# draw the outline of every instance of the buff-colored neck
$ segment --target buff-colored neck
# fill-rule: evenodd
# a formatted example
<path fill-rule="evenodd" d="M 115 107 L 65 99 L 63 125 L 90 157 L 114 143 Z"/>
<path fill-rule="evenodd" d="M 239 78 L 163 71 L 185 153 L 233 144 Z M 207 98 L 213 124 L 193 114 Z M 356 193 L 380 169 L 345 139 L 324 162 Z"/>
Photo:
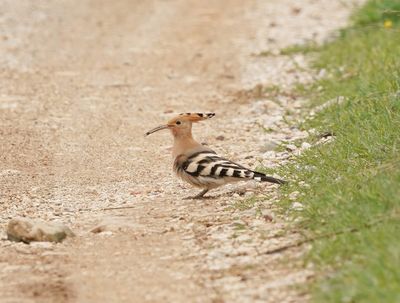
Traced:
<path fill-rule="evenodd" d="M 178 155 L 185 154 L 189 151 L 201 146 L 203 146 L 202 145 L 193 139 L 191 132 L 190 132 L 182 134 L 183 133 L 173 133 L 174 137 L 174 143 L 173 147 L 172 156 L 175 159 Z"/>

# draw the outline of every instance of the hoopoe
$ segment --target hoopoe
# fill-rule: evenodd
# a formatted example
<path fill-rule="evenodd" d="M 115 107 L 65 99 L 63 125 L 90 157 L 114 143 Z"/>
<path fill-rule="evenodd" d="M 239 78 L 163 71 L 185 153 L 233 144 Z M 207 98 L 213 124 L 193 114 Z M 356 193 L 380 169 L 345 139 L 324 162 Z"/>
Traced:
<path fill-rule="evenodd" d="M 146 136 L 158 131 L 166 129 L 170 130 L 174 138 L 174 143 L 172 153 L 174 161 L 173 167 L 174 171 L 180 178 L 194 186 L 204 189 L 200 193 L 192 197 L 188 197 L 185 199 L 201 199 L 210 190 L 231 182 L 246 180 L 252 180 L 269 182 L 279 184 L 287 183 L 285 181 L 254 171 L 243 166 L 218 156 L 213 150 L 199 143 L 193 139 L 192 132 L 192 123 L 197 122 L 214 117 L 215 113 L 184 113 L 168 121 L 167 124 L 159 126 L 147 132 Z"/>

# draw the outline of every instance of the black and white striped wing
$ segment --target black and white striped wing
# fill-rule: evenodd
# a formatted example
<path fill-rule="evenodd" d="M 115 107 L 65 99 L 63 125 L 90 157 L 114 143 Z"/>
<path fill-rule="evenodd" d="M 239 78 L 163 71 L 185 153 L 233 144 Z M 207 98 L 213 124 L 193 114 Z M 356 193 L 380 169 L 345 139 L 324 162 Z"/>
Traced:
<path fill-rule="evenodd" d="M 228 179 L 234 178 L 241 179 L 245 178 L 250 179 L 254 178 L 254 172 L 238 164 L 224 158 L 220 157 L 215 153 L 211 151 L 202 151 L 194 154 L 188 157 L 186 161 L 182 163 L 182 167 L 183 171 L 193 177 L 197 178 Z"/>

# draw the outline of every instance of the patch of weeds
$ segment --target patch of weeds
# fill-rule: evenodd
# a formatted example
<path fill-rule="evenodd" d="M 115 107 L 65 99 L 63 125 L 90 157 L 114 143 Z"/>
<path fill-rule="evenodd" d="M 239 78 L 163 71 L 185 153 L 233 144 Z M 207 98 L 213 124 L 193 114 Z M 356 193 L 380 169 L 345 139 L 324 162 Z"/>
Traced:
<path fill-rule="evenodd" d="M 376 0 L 372 1 L 369 1 L 363 8 L 361 12 L 353 16 L 354 24 L 359 27 L 378 24 L 379 25 L 384 25 L 386 21 L 390 20 L 392 22 L 397 24 L 400 20 L 400 2 L 393 0 Z"/>
<path fill-rule="evenodd" d="M 268 98 L 273 101 L 279 105 L 281 105 L 278 98 L 281 92 L 281 88 L 279 86 L 275 85 L 263 86 L 262 84 L 258 84 L 253 87 L 254 88 L 248 89 L 246 89 L 238 91 L 234 94 L 234 101 L 242 103 L 248 103 L 249 101 L 260 100 L 258 99 Z"/>
<path fill-rule="evenodd" d="M 262 209 L 261 207 L 257 207 L 255 211 L 255 217 L 258 218 L 262 217 L 263 216 Z"/>
<path fill-rule="evenodd" d="M 298 122 L 297 121 L 293 119 L 292 112 L 291 112 L 287 110 L 285 113 L 285 115 L 283 115 L 282 119 L 285 123 L 286 124 L 290 127 L 292 127 L 297 126 Z"/>
<path fill-rule="evenodd" d="M 279 238 L 287 236 L 288 233 L 290 233 L 290 230 L 288 229 L 284 229 L 280 230 L 273 235 L 270 235 L 270 232 L 265 230 L 258 230 L 258 234 L 261 240 L 267 240 Z"/>
<path fill-rule="evenodd" d="M 257 54 L 257 56 L 266 57 L 281 55 L 285 56 L 289 56 L 297 54 L 305 54 L 313 52 L 316 52 L 319 48 L 319 46 L 313 41 L 311 41 L 306 43 L 300 44 L 291 45 L 278 51 L 279 52 L 274 52 L 267 50 L 268 51 L 263 51 Z"/>
<path fill-rule="evenodd" d="M 286 145 L 290 143 L 287 141 L 281 141 L 276 147 L 274 150 L 276 152 L 282 152 L 287 151 L 287 149 Z"/>
<path fill-rule="evenodd" d="M 267 133 L 271 133 L 274 132 L 274 129 L 273 129 L 269 127 L 264 127 L 261 123 L 255 122 L 256 125 L 261 129 L 263 129 L 261 130 Z"/>
<path fill-rule="evenodd" d="M 291 94 L 297 98 L 305 98 L 309 99 L 310 97 L 310 93 L 312 90 L 313 94 L 313 99 L 320 99 L 321 97 L 321 84 L 317 82 L 312 82 L 314 83 L 299 83 L 295 84 L 293 88 L 291 90 Z M 307 106 L 307 104 L 304 105 Z"/>
<path fill-rule="evenodd" d="M 256 197 L 252 197 L 241 200 L 235 201 L 235 203 L 229 208 L 233 209 L 243 211 L 251 209 L 255 207 L 255 204 L 260 200 Z"/>
<path fill-rule="evenodd" d="M 235 222 L 234 225 L 234 230 L 237 231 L 242 231 L 247 229 L 247 226 L 244 224 Z"/>
<path fill-rule="evenodd" d="M 280 53 L 282 55 L 292 55 L 302 53 L 300 54 L 305 54 L 319 50 L 319 49 L 318 45 L 314 42 L 308 42 L 310 43 L 298 44 L 290 46 L 289 46 L 281 50 Z"/>
<path fill-rule="evenodd" d="M 258 53 L 257 56 L 262 57 L 283 56 L 290 56 L 298 54 L 306 54 L 318 51 L 320 47 L 313 41 L 311 41 L 306 43 L 300 44 L 291 45 L 280 50 L 276 52 L 270 51 L 269 50 Z"/>
<path fill-rule="evenodd" d="M 274 53 L 271 51 L 261 51 L 261 52 L 257 54 L 257 56 L 264 57 L 274 56 Z"/>
<path fill-rule="evenodd" d="M 271 86 L 267 86 L 263 87 L 263 92 L 269 96 L 278 96 L 282 91 L 280 87 L 281 86 L 275 85 L 269 85 Z"/>
<path fill-rule="evenodd" d="M 297 96 L 307 96 L 309 91 L 310 91 L 310 85 L 308 84 L 301 83 L 297 83 L 292 90 L 292 93 Z"/>
<path fill-rule="evenodd" d="M 269 133 L 273 133 L 275 130 L 273 128 L 269 127 L 265 128 L 264 126 L 263 128 L 264 132 Z"/>

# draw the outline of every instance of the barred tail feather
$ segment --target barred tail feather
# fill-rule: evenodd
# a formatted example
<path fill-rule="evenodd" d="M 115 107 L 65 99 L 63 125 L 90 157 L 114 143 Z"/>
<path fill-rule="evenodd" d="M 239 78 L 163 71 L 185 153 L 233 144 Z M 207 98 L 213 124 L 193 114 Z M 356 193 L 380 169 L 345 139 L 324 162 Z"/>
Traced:
<path fill-rule="evenodd" d="M 254 178 L 256 181 L 267 182 L 283 185 L 281 184 L 287 184 L 287 181 L 282 180 L 280 179 L 265 175 L 265 174 L 258 172 L 254 172 L 253 180 Z"/>

